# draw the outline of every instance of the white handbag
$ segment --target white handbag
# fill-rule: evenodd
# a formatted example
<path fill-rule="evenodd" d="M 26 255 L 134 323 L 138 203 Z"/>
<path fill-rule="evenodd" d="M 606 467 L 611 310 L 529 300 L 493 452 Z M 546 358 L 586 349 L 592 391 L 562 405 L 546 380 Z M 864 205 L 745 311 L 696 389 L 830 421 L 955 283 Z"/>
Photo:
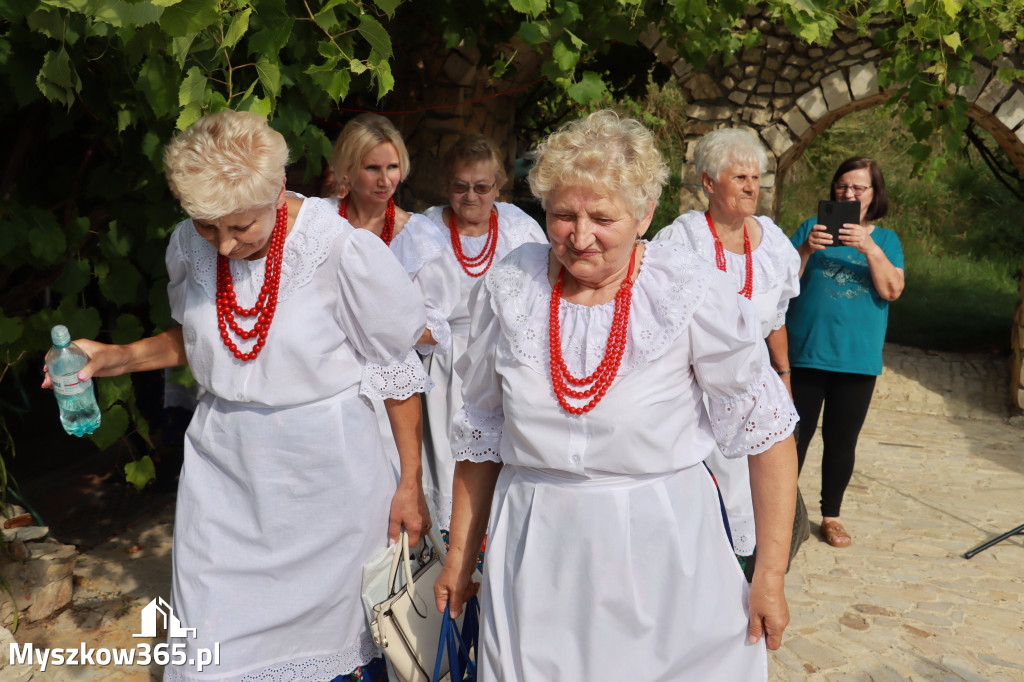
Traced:
<path fill-rule="evenodd" d="M 446 555 L 444 544 L 431 532 L 410 552 L 407 534 L 403 528 L 397 544 L 388 550 L 392 557 L 387 580 L 387 597 L 372 605 L 372 612 L 368 612 L 373 639 L 383 649 L 391 673 L 401 682 L 430 682 L 435 666 L 443 620 L 442 614 L 437 610 L 434 599 L 433 585 L 441 573 Z M 385 555 L 380 554 L 364 566 L 363 581 L 364 606 L 374 599 L 373 592 L 380 594 L 382 559 Z M 445 656 L 441 666 L 442 681 L 449 681 L 449 667 Z M 461 615 L 457 621 L 461 628 L 462 620 Z"/>

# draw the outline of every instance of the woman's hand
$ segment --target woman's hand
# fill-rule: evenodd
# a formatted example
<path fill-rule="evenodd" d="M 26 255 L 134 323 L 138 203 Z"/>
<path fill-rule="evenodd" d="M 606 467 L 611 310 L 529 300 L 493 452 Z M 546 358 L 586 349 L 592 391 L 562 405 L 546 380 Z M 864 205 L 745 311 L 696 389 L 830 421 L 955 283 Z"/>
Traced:
<path fill-rule="evenodd" d="M 870 235 L 871 229 L 858 224 L 845 223 L 839 230 L 839 240 L 843 245 L 855 248 L 860 252 L 865 255 L 870 251 L 877 247 Z"/>
<path fill-rule="evenodd" d="M 822 250 L 829 246 L 833 245 L 833 238 L 827 231 L 826 225 L 818 224 L 814 224 L 809 232 L 804 244 L 809 255 L 815 251 Z"/>
<path fill-rule="evenodd" d="M 88 363 L 78 372 L 78 379 L 85 380 L 95 377 L 117 376 L 124 373 L 123 368 L 131 355 L 126 346 L 106 344 L 87 339 L 78 339 L 73 342 L 89 357 Z M 46 367 L 44 365 L 44 379 L 41 388 L 52 388 L 52 383 Z"/>
<path fill-rule="evenodd" d="M 83 380 L 95 377 L 117 376 L 132 372 L 166 368 L 187 364 L 187 360 L 181 326 L 177 325 L 160 334 L 125 345 L 106 344 L 87 339 L 80 339 L 73 342 L 88 356 L 89 362 L 78 372 L 78 377 Z M 47 372 L 42 385 L 43 388 L 50 388 L 52 384 Z"/>
<path fill-rule="evenodd" d="M 784 593 L 784 574 L 755 573 L 748 599 L 750 618 L 748 628 L 748 639 L 751 644 L 755 643 L 764 635 L 768 650 L 775 650 L 780 647 L 783 632 L 790 620 L 788 608 Z"/>
<path fill-rule="evenodd" d="M 403 525 L 408 533 L 410 546 L 417 544 L 421 538 L 431 527 L 429 512 L 421 484 L 417 481 L 400 483 L 392 500 L 390 511 L 388 534 L 389 540 L 392 544 L 397 542 Z"/>
<path fill-rule="evenodd" d="M 462 571 L 455 561 L 447 561 L 434 586 L 435 602 L 438 609 L 442 613 L 447 604 L 451 617 L 456 618 L 461 614 L 466 601 L 476 595 L 481 585 L 470 580 L 471 572 Z"/>

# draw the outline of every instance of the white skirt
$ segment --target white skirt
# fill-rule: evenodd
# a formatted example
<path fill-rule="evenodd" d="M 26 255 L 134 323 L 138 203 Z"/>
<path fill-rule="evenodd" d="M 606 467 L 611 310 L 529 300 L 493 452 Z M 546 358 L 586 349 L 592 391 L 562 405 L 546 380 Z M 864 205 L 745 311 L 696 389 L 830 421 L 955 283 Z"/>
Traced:
<path fill-rule="evenodd" d="M 703 465 L 664 475 L 580 480 L 506 464 L 499 478 L 492 507 L 482 590 L 481 647 L 478 665 L 480 682 L 530 680 L 641 680 L 651 682 L 768 680 L 767 655 L 763 638 L 752 646 L 747 640 L 749 589 L 725 533 L 715 486 Z"/>
<path fill-rule="evenodd" d="M 188 658 L 197 658 L 197 649 L 220 647 L 220 665 L 200 672 L 185 666 L 166 666 L 165 680 L 285 680 L 330 681 L 381 654 L 371 638 L 360 597 L 362 564 L 386 545 L 389 510 L 396 484 L 382 449 L 374 413 L 367 400 L 352 390 L 333 398 L 294 407 L 270 409 L 229 402 L 207 394 L 201 402 L 186 435 L 184 466 L 180 479 L 173 542 L 172 606 L 183 627 L 196 628 L 196 637 L 169 641 L 185 644 Z"/>

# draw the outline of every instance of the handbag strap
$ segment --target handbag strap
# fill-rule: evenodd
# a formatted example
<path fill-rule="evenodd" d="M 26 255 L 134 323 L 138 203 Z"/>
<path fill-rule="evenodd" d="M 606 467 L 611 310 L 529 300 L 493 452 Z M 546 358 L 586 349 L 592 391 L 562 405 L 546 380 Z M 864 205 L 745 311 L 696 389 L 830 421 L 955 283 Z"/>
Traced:
<path fill-rule="evenodd" d="M 411 599 L 415 599 L 415 590 L 411 564 L 408 534 L 404 527 L 400 531 L 399 541 L 401 545 L 401 550 L 394 553 L 389 574 L 389 593 L 392 597 L 396 593 L 395 584 L 400 564 L 404 564 L 407 591 Z M 433 551 L 440 559 L 443 564 L 447 555 L 443 544 L 431 529 L 427 534 Z"/>

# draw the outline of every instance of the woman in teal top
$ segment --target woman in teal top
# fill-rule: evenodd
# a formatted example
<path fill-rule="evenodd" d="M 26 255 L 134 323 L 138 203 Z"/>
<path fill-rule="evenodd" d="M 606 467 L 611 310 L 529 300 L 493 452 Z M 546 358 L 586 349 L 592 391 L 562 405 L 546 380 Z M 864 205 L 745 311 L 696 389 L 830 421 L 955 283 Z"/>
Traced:
<path fill-rule="evenodd" d="M 840 522 L 840 505 L 853 472 L 857 439 L 867 414 L 877 375 L 882 373 L 882 350 L 887 323 L 889 303 L 900 296 L 904 287 L 903 251 L 896 233 L 873 223 L 886 215 L 889 206 L 883 176 L 876 162 L 863 156 L 843 161 L 832 178 L 831 200 L 857 200 L 861 204 L 859 224 L 845 224 L 840 230 L 837 244 L 815 217 L 805 220 L 791 239 L 801 258 L 800 296 L 791 300 L 787 316 L 793 397 L 800 419 L 797 447 L 801 470 L 823 406 L 822 428 L 823 450 L 821 506 L 823 538 L 835 547 L 848 546 L 852 540 Z"/>

